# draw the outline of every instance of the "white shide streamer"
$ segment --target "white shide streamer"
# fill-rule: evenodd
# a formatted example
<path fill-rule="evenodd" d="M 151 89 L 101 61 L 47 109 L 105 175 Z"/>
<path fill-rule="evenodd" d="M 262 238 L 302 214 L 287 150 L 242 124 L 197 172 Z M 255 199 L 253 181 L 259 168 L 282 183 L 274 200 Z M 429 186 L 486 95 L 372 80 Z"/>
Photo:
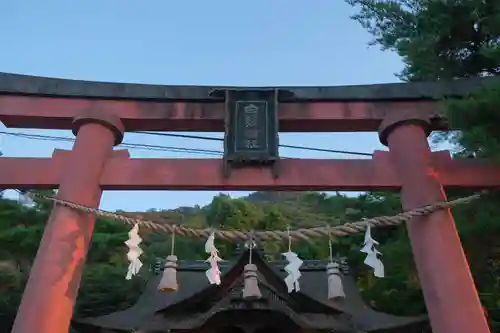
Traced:
<path fill-rule="evenodd" d="M 136 223 L 133 228 L 129 232 L 129 239 L 125 243 L 129 250 L 127 254 L 127 257 L 130 263 L 128 269 L 126 277 L 127 280 L 130 280 L 133 276 L 138 274 L 141 267 L 142 267 L 142 263 L 139 258 L 143 252 L 138 245 L 142 242 L 142 238 L 138 235 L 139 227 Z"/>
<path fill-rule="evenodd" d="M 205 251 L 210 254 L 210 255 L 206 262 L 210 263 L 210 267 L 205 274 L 210 284 L 220 285 L 221 281 L 221 272 L 219 268 L 218 263 L 223 260 L 219 257 L 217 248 L 216 248 L 214 243 L 215 237 L 214 233 L 211 233 L 205 244 Z"/>
<path fill-rule="evenodd" d="M 379 256 L 383 255 L 376 249 L 376 245 L 379 245 L 379 243 L 371 237 L 371 226 L 372 225 L 368 224 L 366 229 L 365 236 L 364 245 L 360 252 L 366 253 L 367 255 L 364 261 L 365 264 L 370 267 L 374 269 L 374 276 L 382 278 L 384 277 L 384 266 L 382 262 L 379 257 Z"/>
<path fill-rule="evenodd" d="M 283 269 L 289 274 L 285 277 L 284 281 L 288 289 L 289 294 L 293 291 L 297 292 L 300 290 L 299 279 L 301 276 L 300 267 L 302 266 L 303 262 L 298 256 L 295 252 L 289 251 L 282 254 L 289 263 Z"/>

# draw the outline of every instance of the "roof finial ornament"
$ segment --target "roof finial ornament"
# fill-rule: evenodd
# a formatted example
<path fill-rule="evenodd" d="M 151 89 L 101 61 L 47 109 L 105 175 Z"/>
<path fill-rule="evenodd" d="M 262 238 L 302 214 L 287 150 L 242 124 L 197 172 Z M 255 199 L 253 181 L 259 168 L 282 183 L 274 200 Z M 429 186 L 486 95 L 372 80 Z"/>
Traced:
<path fill-rule="evenodd" d="M 258 285 L 258 275 L 257 266 L 252 263 L 252 254 L 254 249 L 256 245 L 254 234 L 253 230 L 249 235 L 249 237 L 244 246 L 249 250 L 249 263 L 245 265 L 244 270 L 244 278 L 243 299 L 248 300 L 261 299 L 262 295 Z"/>
<path fill-rule="evenodd" d="M 248 238 L 246 241 L 244 245 L 245 248 L 249 250 L 249 264 L 252 264 L 252 254 L 253 250 L 257 247 L 257 244 L 255 238 L 255 233 L 256 232 L 252 231 L 248 234 Z"/>
<path fill-rule="evenodd" d="M 177 263 L 178 257 L 174 254 L 175 246 L 175 235 L 176 227 L 174 224 L 171 236 L 171 253 L 167 257 L 165 263 L 162 277 L 158 286 L 158 290 L 164 292 L 174 292 L 178 290 L 177 274 Z"/>
<path fill-rule="evenodd" d="M 292 252 L 291 247 L 292 239 L 290 227 L 288 225 L 287 229 L 288 239 L 288 252 L 282 254 L 289 263 L 283 268 L 288 274 L 284 280 L 289 292 L 296 291 L 296 292 L 300 291 L 299 279 L 302 275 L 299 270 L 303 262 L 298 256 L 296 252 Z"/>

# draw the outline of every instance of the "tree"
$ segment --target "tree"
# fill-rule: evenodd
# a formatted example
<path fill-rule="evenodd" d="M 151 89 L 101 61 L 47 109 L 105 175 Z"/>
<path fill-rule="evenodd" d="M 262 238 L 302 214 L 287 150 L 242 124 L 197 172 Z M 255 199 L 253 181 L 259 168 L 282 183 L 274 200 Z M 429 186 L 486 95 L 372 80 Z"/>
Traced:
<path fill-rule="evenodd" d="M 0 242 L 1 246 L 0 257 L 0 331 L 9 332 L 21 298 L 24 286 L 27 281 L 32 263 L 35 257 L 48 216 L 52 205 L 45 201 L 36 201 L 34 206 L 24 206 L 13 200 L 2 198 L 0 202 Z M 89 252 L 82 285 L 76 307 L 77 315 L 100 314 L 120 308 L 129 306 L 141 292 L 146 275 L 125 283 L 124 276 L 127 268 L 126 249 L 123 243 L 127 238 L 129 228 L 118 222 L 98 219 L 92 239 L 92 246 Z"/>
<path fill-rule="evenodd" d="M 207 224 L 212 227 L 220 227 L 225 225 L 230 218 L 237 214 L 237 209 L 231 203 L 231 199 L 228 195 L 220 194 L 214 197 L 211 203 L 207 208 L 206 212 L 206 216 Z"/>
<path fill-rule="evenodd" d="M 345 0 L 350 4 L 359 8 L 359 13 L 352 16 L 375 37 L 372 43 L 380 46 L 385 50 L 396 51 L 402 58 L 406 66 L 399 77 L 406 81 L 431 81 L 445 79 L 492 76 L 500 74 L 500 2 L 495 0 L 444 0 L 440 1 L 418 0 Z M 492 85 L 475 93 L 471 98 L 446 103 L 445 108 L 451 128 L 461 130 L 445 134 L 441 133 L 434 136 L 435 141 L 451 140 L 456 146 L 461 155 L 498 157 L 500 137 L 496 129 L 500 124 L 497 108 L 499 100 L 500 82 L 494 81 Z"/>
<path fill-rule="evenodd" d="M 378 45 L 383 49 L 397 52 L 403 59 L 405 67 L 398 77 L 406 81 L 429 81 L 462 78 L 497 76 L 500 72 L 500 2 L 496 0 L 446 0 L 439 1 L 416 0 L 345 0 L 360 10 L 353 17 L 373 35 L 372 45 Z M 455 209 L 455 218 L 483 304 L 487 307 L 493 320 L 500 321 L 500 317 L 490 310 L 500 307 L 500 281 L 498 277 L 500 236 L 500 210 L 497 203 L 500 196 L 495 195 L 479 202 L 468 206 Z M 434 134 L 433 139 L 438 142 L 448 140 L 455 144 L 457 158 L 465 156 L 496 158 L 500 157 L 500 135 L 497 129 L 500 125 L 498 110 L 500 103 L 500 80 L 490 80 L 491 84 L 460 100 L 444 100 L 443 105 L 452 132 Z"/>
<path fill-rule="evenodd" d="M 213 228 L 219 227 L 218 220 L 227 225 L 221 227 L 234 229 L 285 230 L 289 226 L 293 228 L 316 226 L 328 216 L 331 223 L 342 223 L 380 215 L 390 215 L 400 212 L 399 195 L 392 193 L 368 193 L 357 198 L 334 195 L 304 193 L 284 196 L 283 200 L 263 201 L 255 200 L 255 194 L 250 201 L 245 198 L 233 199 L 227 196 L 216 196 L 211 205 L 196 210 L 184 209 L 184 213 L 174 210 L 176 214 L 188 214 L 189 218 L 179 217 L 179 221 L 186 223 L 192 218 L 205 227 L 201 221 L 212 219 Z M 123 244 L 131 227 L 115 221 L 97 219 L 75 310 L 75 316 L 92 316 L 105 314 L 128 307 L 137 300 L 146 282 L 154 274 L 147 269 L 158 257 L 163 258 L 170 253 L 172 236 L 141 228 L 143 254 L 140 259 L 144 264 L 139 275 L 128 281 L 124 279 L 128 264 L 126 257 L 127 247 Z M 403 227 L 373 229 L 374 236 L 381 244 L 379 249 L 383 254 L 383 260 L 386 267 L 386 279 L 375 279 L 371 270 L 363 263 L 364 255 L 358 251 L 363 243 L 363 233 L 335 239 L 333 244 L 334 252 L 348 257 L 350 267 L 365 298 L 378 310 L 401 315 L 420 315 L 425 308 L 416 274 L 408 239 Z M 41 201 L 32 207 L 23 206 L 12 200 L 0 199 L 0 244 L 2 244 L 0 256 L 0 284 L 4 283 L 5 289 L 0 290 L 0 332 L 8 332 L 14 318 L 29 271 L 30 266 L 34 258 L 51 205 Z M 493 246 L 497 241 L 498 219 L 495 214 L 496 202 L 491 202 L 489 207 L 483 206 L 481 211 L 472 205 L 456 209 L 457 220 L 468 256 L 473 264 L 473 272 L 481 290 L 491 295 L 483 303 L 491 310 L 499 298 L 494 287 L 500 273 L 490 261 Z M 175 241 L 175 252 L 180 260 L 206 259 L 208 255 L 204 251 L 204 240 L 176 236 Z M 329 254 L 327 238 L 307 242 L 294 243 L 291 248 L 305 259 L 327 259 Z M 282 259 L 281 253 L 287 249 L 287 241 L 270 241 L 263 244 L 265 254 L 272 259 Z M 216 245 L 220 249 L 222 258 L 229 259 L 234 256 L 235 244 L 216 239 Z M 471 224 L 470 219 L 477 219 L 479 223 Z M 489 231 L 488 235 L 484 233 L 486 227 Z M 170 212 L 157 212 L 164 215 Z"/>
<path fill-rule="evenodd" d="M 256 229 L 263 230 L 286 230 L 288 222 L 280 210 L 276 206 L 272 206 L 264 215 L 257 225 Z M 270 260 L 276 260 L 280 259 L 281 248 L 283 250 L 283 243 L 274 241 L 263 241 L 262 243 L 264 255 Z"/>
<path fill-rule="evenodd" d="M 446 79 L 500 74 L 500 2 L 493 0 L 345 0 L 350 4 L 360 8 L 359 14 L 352 16 L 375 37 L 371 44 L 376 44 L 387 50 L 396 51 L 402 58 L 406 66 L 400 76 L 403 80 L 412 80 L 416 81 Z"/>

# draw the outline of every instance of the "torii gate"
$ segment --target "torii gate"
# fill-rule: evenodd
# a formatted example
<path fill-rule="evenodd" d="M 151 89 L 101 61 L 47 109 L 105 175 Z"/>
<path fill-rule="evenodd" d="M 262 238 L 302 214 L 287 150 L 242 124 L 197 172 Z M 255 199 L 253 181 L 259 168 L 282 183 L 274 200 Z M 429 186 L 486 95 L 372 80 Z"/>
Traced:
<path fill-rule="evenodd" d="M 378 131 L 381 142 L 389 147 L 389 152 L 376 151 L 371 160 L 340 160 L 286 159 L 281 161 L 278 177 L 265 167 L 240 168 L 223 177 L 220 159 L 131 159 L 126 150 L 114 151 L 112 147 L 121 143 L 124 131 L 225 131 L 225 96 L 210 94 L 211 88 L 89 82 L 46 78 L 0 73 L 0 120 L 9 128 L 73 129 L 76 140 L 72 151 L 55 151 L 52 158 L 18 158 L 0 157 L 0 188 L 36 189 L 59 188 L 58 198 L 93 207 L 98 207 L 102 190 L 356 190 L 402 190 L 402 208 L 411 209 L 446 199 L 443 188 L 491 188 L 500 186 L 500 165 L 476 160 L 452 160 L 447 152 L 430 153 L 427 137 L 431 130 L 446 129 L 446 124 L 439 114 L 436 99 L 445 96 L 461 96 L 484 84 L 485 80 L 459 80 L 447 83 L 405 83 L 357 86 L 281 88 L 289 92 L 279 103 L 279 130 L 287 132 L 339 132 Z M 94 217 L 58 205 L 52 211 L 41 242 L 12 332 L 17 333 L 67 333 L 94 224 Z M 485 333 L 489 331 L 450 211 L 440 211 L 408 223 L 408 231 L 432 327 L 434 333 Z"/>

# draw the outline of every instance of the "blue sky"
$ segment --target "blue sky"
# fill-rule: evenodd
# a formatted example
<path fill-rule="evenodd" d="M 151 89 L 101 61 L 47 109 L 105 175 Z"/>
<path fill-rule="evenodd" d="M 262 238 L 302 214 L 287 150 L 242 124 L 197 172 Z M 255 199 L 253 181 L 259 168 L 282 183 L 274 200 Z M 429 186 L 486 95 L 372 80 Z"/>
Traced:
<path fill-rule="evenodd" d="M 176 1 L 156 0 L 143 1 L 93 0 L 78 1 L 56 0 L 5 0 L 0 2 L 0 38 L 2 45 L 0 56 L 0 71 L 42 76 L 87 80 L 161 84 L 220 85 L 258 86 L 263 85 L 306 85 L 321 86 L 398 82 L 394 74 L 403 68 L 398 55 L 367 46 L 371 36 L 349 17 L 355 11 L 342 1 L 323 0 L 307 1 L 291 0 L 213 1 L 191 0 Z M 217 192 L 157 191 L 106 191 L 100 207 L 111 210 L 120 209 L 136 211 L 152 208 L 163 209 L 208 203 Z M 281 134 L 281 142 L 286 144 L 365 152 L 382 148 L 375 133 L 298 134 Z M 29 140 L 0 135 L 1 143 L 0 149 L 6 156 L 31 157 L 49 157 L 54 148 L 71 149 L 71 143 Z M 222 150 L 222 144 L 218 142 L 132 134 L 126 134 L 125 142 Z M 282 149 L 281 155 L 305 158 L 351 158 L 343 155 Z M 134 157 L 211 157 L 182 153 L 154 152 L 134 149 L 130 153 Z M 6 129 L 10 131 L 72 137 L 70 131 L 51 131 Z M 230 195 L 241 195 L 245 192 L 231 192 Z M 7 130 L 0 124 L 0 131 Z"/>

